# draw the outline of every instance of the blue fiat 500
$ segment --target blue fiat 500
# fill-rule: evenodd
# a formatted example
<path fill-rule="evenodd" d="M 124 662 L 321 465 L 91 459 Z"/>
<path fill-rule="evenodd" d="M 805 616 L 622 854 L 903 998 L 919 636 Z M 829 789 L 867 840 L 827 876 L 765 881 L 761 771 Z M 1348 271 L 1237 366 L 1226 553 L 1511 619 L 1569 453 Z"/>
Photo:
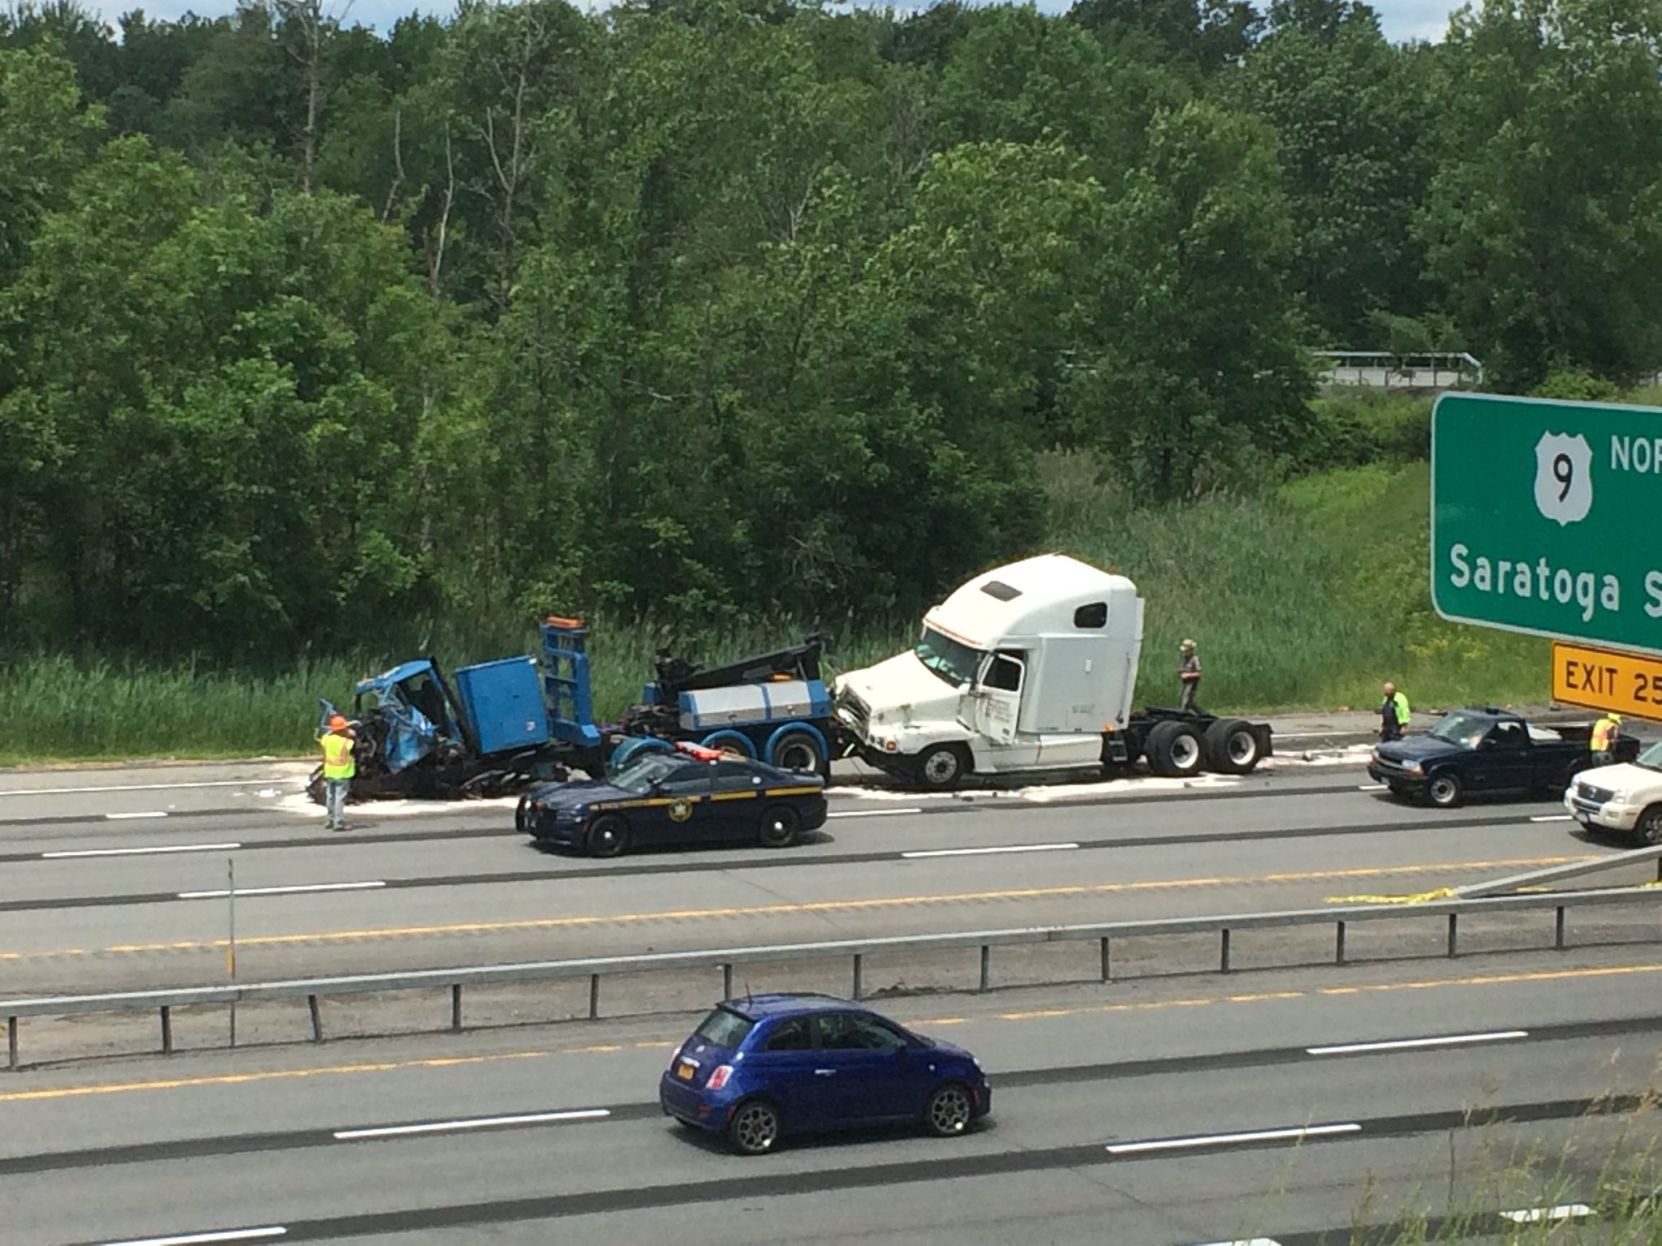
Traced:
<path fill-rule="evenodd" d="M 724 1136 L 742 1154 L 771 1152 L 783 1135 L 913 1120 L 940 1137 L 962 1134 L 990 1110 L 991 1089 L 977 1059 L 958 1046 L 916 1034 L 858 1004 L 817 994 L 771 994 L 726 1001 L 716 1007 L 677 1051 L 661 1079 L 660 1102 L 664 1113 L 694 1127 Z"/>

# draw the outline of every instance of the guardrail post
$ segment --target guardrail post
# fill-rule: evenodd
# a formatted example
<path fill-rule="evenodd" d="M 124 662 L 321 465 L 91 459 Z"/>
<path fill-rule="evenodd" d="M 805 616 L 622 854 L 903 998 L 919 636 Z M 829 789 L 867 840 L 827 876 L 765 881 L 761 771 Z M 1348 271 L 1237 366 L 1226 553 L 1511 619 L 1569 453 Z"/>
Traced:
<path fill-rule="evenodd" d="M 1566 906 L 1560 905 L 1556 907 L 1555 926 L 1555 950 L 1564 950 L 1566 945 L 1565 941 L 1566 925 Z"/>
<path fill-rule="evenodd" d="M 1458 914 L 1451 911 L 1448 915 L 1447 948 L 1447 957 L 1454 958 L 1457 954 L 1457 924 Z"/>
<path fill-rule="evenodd" d="M 167 1005 L 161 1005 L 160 1010 L 160 1018 L 163 1054 L 171 1054 L 173 1050 L 171 1015 L 171 1008 Z"/>
<path fill-rule="evenodd" d="M 1344 964 L 1346 960 L 1346 923 L 1342 919 L 1336 923 L 1336 941 L 1335 964 Z"/>
<path fill-rule="evenodd" d="M 590 974 L 589 1007 L 589 1020 L 597 1019 L 599 998 L 600 974 Z"/>
<path fill-rule="evenodd" d="M 722 964 L 723 978 L 723 1000 L 733 999 L 733 967 L 730 962 Z"/>
<path fill-rule="evenodd" d="M 863 959 L 861 954 L 855 953 L 852 959 L 852 1000 L 859 1001 L 862 997 L 862 977 Z"/>
<path fill-rule="evenodd" d="M 1220 964 L 1221 972 L 1230 973 L 1230 929 L 1222 928 L 1220 932 L 1221 938 L 1220 942 L 1221 946 Z"/>
<path fill-rule="evenodd" d="M 1106 983 L 1111 981 L 1111 966 L 1110 937 L 1103 936 L 1100 941 L 1101 981 Z"/>
<path fill-rule="evenodd" d="M 17 1016 L 7 1017 L 8 1067 L 15 1071 L 19 1065 L 19 1029 Z"/>
<path fill-rule="evenodd" d="M 459 982 L 452 985 L 451 992 L 451 1027 L 453 1032 L 460 1032 L 462 1028 L 462 1004 L 463 986 Z"/>
<path fill-rule="evenodd" d="M 318 996 L 314 994 L 307 995 L 312 1028 L 312 1038 L 314 1042 L 323 1042 L 323 1033 Z"/>
<path fill-rule="evenodd" d="M 980 960 L 979 991 L 988 991 L 990 984 L 990 945 L 984 944 L 980 948 Z"/>

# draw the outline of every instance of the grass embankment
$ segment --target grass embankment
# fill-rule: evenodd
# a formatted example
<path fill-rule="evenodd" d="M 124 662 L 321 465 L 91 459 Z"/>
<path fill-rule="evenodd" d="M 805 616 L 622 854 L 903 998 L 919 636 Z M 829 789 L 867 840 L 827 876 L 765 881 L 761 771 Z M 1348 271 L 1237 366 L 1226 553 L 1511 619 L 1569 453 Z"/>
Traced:
<path fill-rule="evenodd" d="M 1549 648 L 1542 640 L 1442 623 L 1431 612 L 1426 582 L 1428 467 L 1411 457 L 1424 443 L 1426 405 L 1386 400 L 1335 404 L 1325 411 L 1319 461 L 1361 464 L 1315 473 L 1259 495 L 1149 509 L 1126 506 L 1080 457 L 1051 457 L 1042 466 L 1052 505 L 1050 549 L 1063 550 L 1133 577 L 1147 601 L 1139 702 L 1162 704 L 1174 701 L 1177 644 L 1186 635 L 1198 640 L 1205 671 L 1202 704 L 1212 709 L 1257 712 L 1373 706 L 1382 679 L 1393 678 L 1420 707 L 1475 700 L 1523 702 L 1546 698 Z M 419 646 L 338 659 L 310 659 L 278 674 L 215 673 L 193 667 L 136 668 L 50 657 L 0 663 L 0 764 L 76 759 L 290 755 L 308 751 L 318 696 L 346 702 L 356 678 L 419 652 L 433 652 L 448 666 L 535 650 L 535 635 L 497 624 L 478 631 L 455 627 Z M 612 715 L 638 696 L 659 637 L 651 628 L 614 626 L 598 620 L 591 641 L 597 711 Z M 833 624 L 836 666 L 847 670 L 895 651 L 916 635 L 914 620 Z M 688 656 L 714 663 L 800 639 L 802 624 L 784 621 L 710 639 Z"/>

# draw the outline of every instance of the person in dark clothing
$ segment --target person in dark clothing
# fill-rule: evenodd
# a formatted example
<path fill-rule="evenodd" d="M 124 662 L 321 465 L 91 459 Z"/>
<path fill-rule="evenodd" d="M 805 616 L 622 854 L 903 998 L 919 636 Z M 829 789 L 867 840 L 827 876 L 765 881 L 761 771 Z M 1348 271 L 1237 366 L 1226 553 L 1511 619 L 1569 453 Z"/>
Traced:
<path fill-rule="evenodd" d="M 1381 706 L 1381 725 L 1379 737 L 1382 742 L 1401 739 L 1409 721 L 1409 709 L 1406 696 L 1398 691 L 1392 682 L 1386 681 L 1383 686 L 1383 700 Z"/>
<path fill-rule="evenodd" d="M 1181 661 L 1178 673 L 1181 684 L 1181 698 L 1179 707 L 1183 712 L 1200 713 L 1196 701 L 1201 675 L 1201 669 L 1196 650 L 1196 642 L 1191 639 L 1185 639 L 1180 647 Z"/>

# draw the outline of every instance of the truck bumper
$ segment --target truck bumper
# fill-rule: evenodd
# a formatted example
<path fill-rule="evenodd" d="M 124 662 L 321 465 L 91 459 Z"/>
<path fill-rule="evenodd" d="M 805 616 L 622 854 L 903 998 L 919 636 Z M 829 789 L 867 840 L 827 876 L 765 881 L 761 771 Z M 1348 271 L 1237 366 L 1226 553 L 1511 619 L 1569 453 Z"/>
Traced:
<path fill-rule="evenodd" d="M 1377 783 L 1384 783 L 1394 792 L 1417 797 L 1423 795 L 1427 788 L 1427 778 L 1422 774 L 1409 774 L 1398 769 L 1385 767 L 1377 762 L 1370 762 L 1367 768 L 1368 775 Z"/>

